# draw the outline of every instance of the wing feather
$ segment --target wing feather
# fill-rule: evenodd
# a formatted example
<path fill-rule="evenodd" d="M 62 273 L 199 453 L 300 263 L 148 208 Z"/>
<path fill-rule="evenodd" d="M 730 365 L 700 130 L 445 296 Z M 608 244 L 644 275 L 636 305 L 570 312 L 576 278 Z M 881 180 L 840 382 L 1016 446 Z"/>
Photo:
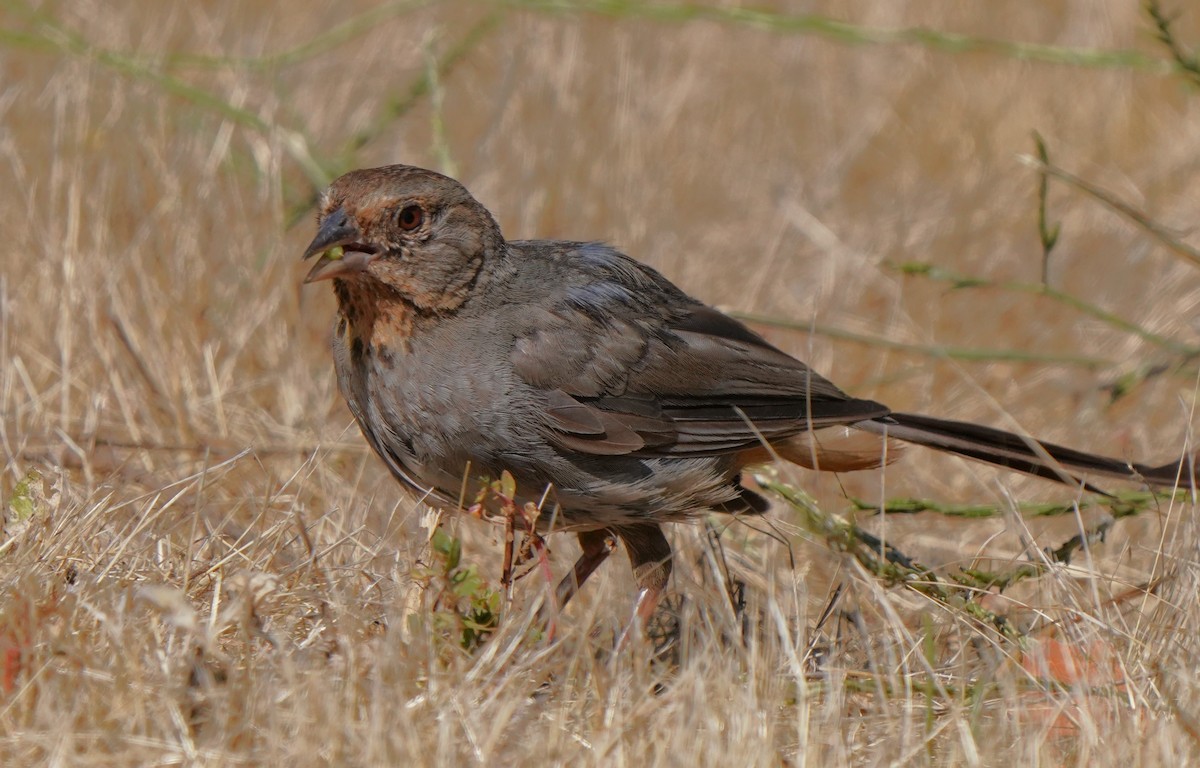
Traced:
<path fill-rule="evenodd" d="M 544 427 L 550 441 L 565 449 L 599 455 L 708 456 L 739 452 L 819 427 L 851 423 L 886 415 L 890 409 L 873 401 L 855 399 L 736 320 L 689 298 L 651 269 L 598 245 L 583 245 L 577 257 L 589 262 L 591 281 L 562 287 L 556 301 L 529 311 L 527 328 L 515 341 L 511 360 L 520 379 L 545 393 Z"/>

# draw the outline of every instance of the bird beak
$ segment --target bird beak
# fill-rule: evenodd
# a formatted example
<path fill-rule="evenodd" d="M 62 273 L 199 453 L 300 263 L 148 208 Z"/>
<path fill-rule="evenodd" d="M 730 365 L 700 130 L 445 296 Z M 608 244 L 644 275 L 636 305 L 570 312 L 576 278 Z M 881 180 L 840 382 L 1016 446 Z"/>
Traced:
<path fill-rule="evenodd" d="M 364 270 L 379 256 L 375 249 L 358 241 L 362 236 L 357 224 L 341 207 L 324 216 L 317 234 L 304 253 L 303 260 L 316 255 L 320 256 L 303 282 L 310 283 L 333 278 Z"/>

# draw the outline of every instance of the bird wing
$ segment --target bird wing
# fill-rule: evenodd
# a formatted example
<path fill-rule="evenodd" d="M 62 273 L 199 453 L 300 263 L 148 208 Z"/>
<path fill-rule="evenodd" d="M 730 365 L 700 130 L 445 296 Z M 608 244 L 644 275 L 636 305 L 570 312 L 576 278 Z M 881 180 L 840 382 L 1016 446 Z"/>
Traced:
<path fill-rule="evenodd" d="M 550 441 L 560 447 L 589 454 L 693 457 L 735 453 L 822 426 L 852 423 L 888 414 L 889 409 L 878 403 L 852 398 L 799 361 L 780 351 L 737 321 L 686 296 L 657 273 L 608 249 L 588 255 L 605 269 L 592 264 L 588 281 L 565 287 L 555 301 L 528 308 L 526 329 L 516 340 L 512 353 L 513 368 L 524 382 L 545 393 L 543 426 Z"/>

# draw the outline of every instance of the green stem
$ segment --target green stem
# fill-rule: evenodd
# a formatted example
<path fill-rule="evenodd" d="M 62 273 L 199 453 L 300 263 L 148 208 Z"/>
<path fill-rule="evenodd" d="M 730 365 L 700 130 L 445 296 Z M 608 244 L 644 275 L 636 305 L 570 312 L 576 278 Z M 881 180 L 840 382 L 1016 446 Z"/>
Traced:
<path fill-rule="evenodd" d="M 908 343 L 850 331 L 825 325 L 818 325 L 786 320 L 765 315 L 742 312 L 730 312 L 731 316 L 753 324 L 764 325 L 812 333 L 821 336 L 854 342 L 876 347 L 937 358 L 979 362 L 1013 362 L 1066 365 L 1097 369 L 1112 367 L 1115 363 L 1110 360 L 1079 355 L 1042 353 L 1019 350 L 985 349 Z"/>
<path fill-rule="evenodd" d="M 990 52 L 1019 61 L 1029 61 L 1089 68 L 1134 70 L 1160 75 L 1171 75 L 1181 68 L 1174 62 L 1132 50 L 1107 50 L 1087 48 L 1072 48 L 1032 43 L 1007 41 L 915 27 L 901 28 L 869 27 L 815 14 L 790 14 L 736 6 L 713 6 L 690 3 L 645 3 L 632 0 L 496 0 L 500 5 L 548 13 L 585 13 L 623 19 L 629 18 L 676 23 L 698 21 L 713 21 L 759 29 L 782 34 L 810 34 L 846 44 L 911 45 L 948 53 Z"/>
<path fill-rule="evenodd" d="M 985 278 L 967 276 L 924 262 L 908 262 L 895 265 L 902 273 L 948 283 L 955 289 L 984 287 L 1048 298 L 1099 320 L 1113 327 L 1136 336 L 1144 340 L 1173 352 L 1191 357 L 1200 354 L 1200 348 L 1178 342 L 1150 331 L 1113 313 L 1070 294 L 1043 284 L 1008 280 L 992 280 Z"/>
<path fill-rule="evenodd" d="M 1010 640 L 1019 641 L 1023 635 L 1005 616 L 991 612 L 972 599 L 972 591 L 943 581 L 930 569 L 851 523 L 837 516 L 824 513 L 808 495 L 797 489 L 760 475 L 755 479 L 759 486 L 779 494 L 801 517 L 803 526 L 810 532 L 822 538 L 832 548 L 846 552 L 877 578 L 889 584 L 898 584 L 931 598 L 949 609 L 959 612 L 982 624 L 989 626 Z"/>
<path fill-rule="evenodd" d="M 431 4 L 435 0 L 402 0 L 398 2 L 391 2 L 358 14 L 290 49 L 256 57 L 217 56 L 183 53 L 169 55 L 164 63 L 167 68 L 230 69 L 261 71 L 278 70 L 310 59 L 335 49 L 375 29 L 386 20 L 403 15 Z"/>

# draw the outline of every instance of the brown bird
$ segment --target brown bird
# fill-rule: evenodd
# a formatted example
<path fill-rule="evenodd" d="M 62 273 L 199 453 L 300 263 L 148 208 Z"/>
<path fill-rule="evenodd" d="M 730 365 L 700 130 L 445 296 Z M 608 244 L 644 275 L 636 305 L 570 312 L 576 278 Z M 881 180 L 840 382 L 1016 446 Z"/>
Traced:
<path fill-rule="evenodd" d="M 320 199 L 319 230 L 303 257 L 320 256 L 305 282 L 331 280 L 340 307 L 332 346 L 340 390 L 369 443 L 401 482 L 433 501 L 452 506 L 472 497 L 483 479 L 512 473 L 522 503 L 533 500 L 545 510 L 538 523 L 546 530 L 576 531 L 583 553 L 556 591 L 560 608 L 610 553 L 617 538 L 625 545 L 640 589 L 635 616 L 643 622 L 652 614 L 671 573 L 671 550 L 661 524 L 688 520 L 711 509 L 735 514 L 762 514 L 769 502 L 740 482 L 743 469 L 778 456 L 809 468 L 839 472 L 876 467 L 897 453 L 884 445 L 891 437 L 1077 486 L 1098 475 L 1172 487 L 1185 469 L 1182 460 L 1154 468 L 1082 452 L 980 425 L 896 412 L 877 402 L 854 398 L 740 323 L 688 296 L 656 271 L 600 243 L 560 241 L 506 241 L 492 215 L 457 180 L 420 168 L 395 165 L 349 173 L 336 180 Z"/>

